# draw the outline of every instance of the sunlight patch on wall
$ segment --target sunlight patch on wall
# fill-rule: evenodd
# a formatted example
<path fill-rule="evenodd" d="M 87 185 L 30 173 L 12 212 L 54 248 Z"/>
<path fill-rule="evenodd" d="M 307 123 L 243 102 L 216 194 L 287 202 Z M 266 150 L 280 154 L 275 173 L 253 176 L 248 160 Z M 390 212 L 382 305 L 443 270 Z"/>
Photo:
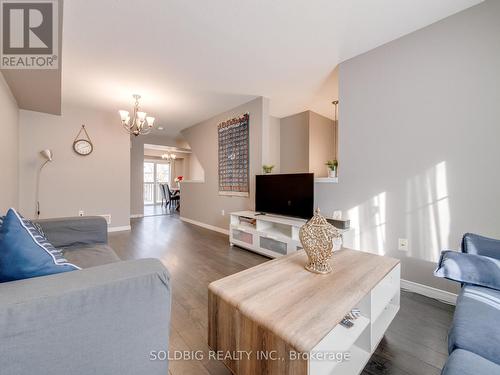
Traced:
<path fill-rule="evenodd" d="M 386 191 L 376 195 L 367 201 L 348 210 L 347 215 L 350 221 L 350 230 L 344 235 L 344 243 L 346 247 L 364 251 L 373 252 L 382 255 L 386 254 L 386 222 L 387 210 L 386 206 L 387 196 Z"/>
<path fill-rule="evenodd" d="M 450 226 L 450 214 L 448 190 L 446 162 L 443 161 L 419 175 L 414 176 L 407 181 L 407 195 L 406 230 L 409 236 L 410 244 L 409 255 L 415 257 L 431 261 L 437 261 L 441 250 L 448 248 L 449 244 Z"/>

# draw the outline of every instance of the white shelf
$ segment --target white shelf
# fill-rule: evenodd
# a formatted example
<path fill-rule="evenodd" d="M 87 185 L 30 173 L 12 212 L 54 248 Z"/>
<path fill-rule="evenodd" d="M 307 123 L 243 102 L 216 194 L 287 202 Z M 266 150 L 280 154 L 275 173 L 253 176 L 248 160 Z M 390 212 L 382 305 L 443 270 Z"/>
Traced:
<path fill-rule="evenodd" d="M 332 183 L 337 184 L 338 182 L 338 177 L 331 178 L 329 177 L 318 177 L 320 178 L 315 178 L 314 181 L 316 183 Z"/>
<path fill-rule="evenodd" d="M 300 227 L 304 225 L 307 220 L 288 217 L 273 215 L 260 215 L 253 211 L 242 211 L 231 213 L 230 228 L 230 243 L 244 248 L 273 258 L 289 254 L 296 251 L 300 243 L 298 236 Z M 239 240 L 237 230 L 243 231 L 253 235 L 253 243 L 245 243 Z M 242 220 L 242 218 L 249 218 L 255 220 L 255 225 L 249 223 Z"/>

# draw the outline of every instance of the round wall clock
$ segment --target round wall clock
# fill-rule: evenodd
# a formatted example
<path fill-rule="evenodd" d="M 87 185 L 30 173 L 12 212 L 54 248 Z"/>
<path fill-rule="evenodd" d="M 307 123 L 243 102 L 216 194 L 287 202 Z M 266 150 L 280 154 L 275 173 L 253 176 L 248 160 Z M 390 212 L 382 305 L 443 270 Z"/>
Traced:
<path fill-rule="evenodd" d="M 79 139 L 79 140 L 74 141 L 73 146 L 74 151 L 78 154 L 82 156 L 86 156 L 92 153 L 93 149 L 93 146 L 91 142 L 87 140 L 83 139 Z"/>
<path fill-rule="evenodd" d="M 90 155 L 93 151 L 93 145 L 91 140 L 85 128 L 85 125 L 82 125 L 82 127 L 76 137 L 73 143 L 73 149 L 77 154 L 82 156 L 86 156 Z M 80 138 L 81 133 L 83 132 L 86 137 L 87 138 Z"/>

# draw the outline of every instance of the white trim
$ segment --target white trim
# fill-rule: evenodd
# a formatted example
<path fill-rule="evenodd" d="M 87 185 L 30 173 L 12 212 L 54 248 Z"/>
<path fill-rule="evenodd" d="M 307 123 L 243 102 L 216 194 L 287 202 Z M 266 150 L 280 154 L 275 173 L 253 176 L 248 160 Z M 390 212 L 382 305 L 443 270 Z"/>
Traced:
<path fill-rule="evenodd" d="M 131 219 L 136 218 L 143 218 L 144 216 L 144 214 L 131 214 L 130 217 Z"/>
<path fill-rule="evenodd" d="M 227 235 L 229 235 L 229 230 L 211 225 L 207 224 L 197 221 L 183 217 L 180 217 L 181 220 L 188 223 L 195 225 L 214 231 Z"/>
<path fill-rule="evenodd" d="M 128 226 L 110 227 L 108 227 L 108 232 L 114 232 L 125 231 L 129 231 L 131 230 L 131 226 L 129 224 Z"/>
<path fill-rule="evenodd" d="M 457 294 L 435 288 L 425 285 L 402 279 L 401 280 L 401 289 L 406 290 L 429 297 L 435 299 L 448 304 L 455 305 L 457 298 Z"/>

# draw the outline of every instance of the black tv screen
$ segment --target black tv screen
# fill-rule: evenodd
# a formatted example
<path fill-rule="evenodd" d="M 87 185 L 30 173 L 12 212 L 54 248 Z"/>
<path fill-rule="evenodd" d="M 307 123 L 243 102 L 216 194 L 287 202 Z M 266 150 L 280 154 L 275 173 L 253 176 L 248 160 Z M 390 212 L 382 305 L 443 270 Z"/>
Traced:
<path fill-rule="evenodd" d="M 314 175 L 311 173 L 300 173 L 296 174 L 278 174 L 256 175 L 256 206 L 255 211 L 261 213 L 266 213 L 310 219 L 313 215 L 314 193 Z"/>

